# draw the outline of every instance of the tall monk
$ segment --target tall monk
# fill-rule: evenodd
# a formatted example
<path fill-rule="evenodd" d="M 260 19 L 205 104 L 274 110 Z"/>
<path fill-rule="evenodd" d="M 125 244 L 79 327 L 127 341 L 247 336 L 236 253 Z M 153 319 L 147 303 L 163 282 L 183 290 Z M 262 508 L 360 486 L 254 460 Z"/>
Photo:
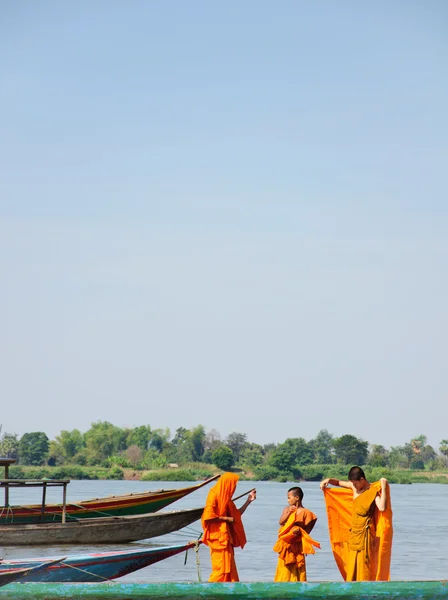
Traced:
<path fill-rule="evenodd" d="M 202 540 L 210 549 L 211 555 L 212 571 L 208 582 L 232 582 L 239 581 L 234 555 L 234 546 L 243 548 L 246 543 L 246 538 L 241 516 L 249 505 L 256 499 L 256 491 L 252 490 L 249 494 L 247 499 L 241 508 L 237 509 L 232 499 L 239 477 L 233 473 L 224 473 L 215 485 L 210 489 L 202 517 L 202 525 L 204 532 Z"/>
<path fill-rule="evenodd" d="M 392 523 L 392 514 L 389 485 L 386 479 L 370 484 L 361 468 L 356 465 L 350 469 L 347 481 L 328 478 L 321 481 L 320 488 L 324 490 L 331 542 L 335 559 L 345 581 L 370 581 L 390 579 L 390 564 L 393 532 Z M 327 489 L 328 484 L 346 489 Z"/>
<path fill-rule="evenodd" d="M 278 538 L 273 550 L 279 554 L 277 567 L 274 579 L 275 582 L 307 581 L 306 572 L 305 554 L 315 554 L 314 547 L 320 547 L 319 543 L 314 541 L 309 535 L 317 520 L 317 516 L 302 505 L 303 493 L 301 487 L 293 487 L 288 490 L 287 495 L 288 506 L 283 511 L 279 521 L 280 526 Z"/>

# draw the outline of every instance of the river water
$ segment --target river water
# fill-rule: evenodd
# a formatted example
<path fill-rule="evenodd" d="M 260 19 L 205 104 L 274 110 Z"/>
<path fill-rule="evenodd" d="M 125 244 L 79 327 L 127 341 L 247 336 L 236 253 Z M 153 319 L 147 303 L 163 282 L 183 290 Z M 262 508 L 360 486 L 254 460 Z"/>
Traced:
<path fill-rule="evenodd" d="M 392 502 L 394 514 L 394 534 L 391 575 L 391 580 L 427 580 L 448 578 L 448 485 L 432 484 L 413 484 L 409 485 L 391 485 Z M 248 507 L 243 518 L 248 542 L 244 550 L 236 549 L 236 560 L 241 581 L 272 581 L 278 556 L 272 551 L 277 535 L 279 517 L 286 503 L 287 490 L 295 483 L 255 482 L 245 481 L 238 484 L 236 496 L 256 486 L 258 499 Z M 305 482 L 300 485 L 304 491 L 304 505 L 319 516 L 312 537 L 321 543 L 321 550 L 317 550 L 315 555 L 307 557 L 308 581 L 341 581 L 340 577 L 330 549 L 323 495 L 317 483 Z M 0 539 L 0 555 L 4 558 L 20 558 L 36 556 L 64 556 L 88 552 L 97 552 L 156 545 L 161 546 L 174 544 L 197 538 L 201 530 L 199 521 L 185 530 L 161 537 L 125 545 L 87 547 L 83 546 L 2 548 Z M 186 482 L 94 481 L 72 481 L 68 487 L 68 501 L 75 502 L 92 498 L 150 490 L 186 487 L 193 484 Z M 198 581 L 198 571 L 194 552 L 190 551 L 185 565 L 185 555 L 178 555 L 129 575 L 120 580 L 129 582 Z M 210 486 L 206 486 L 170 506 L 166 510 L 198 507 L 203 505 Z M 10 504 L 28 504 L 40 501 L 40 494 L 35 490 L 28 490 L 25 498 L 23 490 L 11 490 Z M 201 579 L 207 581 L 210 570 L 209 549 L 201 545 L 199 552 Z M 48 491 L 48 501 L 61 502 L 61 491 L 53 488 Z M 236 506 L 243 503 L 243 498 Z"/>

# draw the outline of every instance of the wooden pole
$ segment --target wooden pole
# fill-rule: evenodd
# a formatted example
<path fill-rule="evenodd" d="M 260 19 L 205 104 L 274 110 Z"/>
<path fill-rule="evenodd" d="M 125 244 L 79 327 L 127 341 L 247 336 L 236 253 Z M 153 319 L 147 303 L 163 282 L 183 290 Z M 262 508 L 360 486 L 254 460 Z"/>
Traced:
<path fill-rule="evenodd" d="M 9 485 L 10 484 L 6 483 L 5 488 L 5 503 L 4 501 L 5 507 L 9 507 Z M 5 464 L 5 479 L 9 479 L 9 465 L 7 464 Z"/>
<path fill-rule="evenodd" d="M 66 521 L 66 491 L 67 485 L 68 484 L 64 483 L 63 488 L 63 499 L 62 518 L 62 523 L 65 523 Z"/>
<path fill-rule="evenodd" d="M 46 483 L 43 483 L 42 499 L 41 516 L 41 520 L 43 523 L 45 510 L 46 496 L 46 492 L 47 488 Z"/>
<path fill-rule="evenodd" d="M 255 488 L 253 488 L 247 492 L 244 493 L 232 499 L 233 503 L 234 502 L 239 499 L 245 496 L 250 494 L 253 491 L 255 491 Z"/>

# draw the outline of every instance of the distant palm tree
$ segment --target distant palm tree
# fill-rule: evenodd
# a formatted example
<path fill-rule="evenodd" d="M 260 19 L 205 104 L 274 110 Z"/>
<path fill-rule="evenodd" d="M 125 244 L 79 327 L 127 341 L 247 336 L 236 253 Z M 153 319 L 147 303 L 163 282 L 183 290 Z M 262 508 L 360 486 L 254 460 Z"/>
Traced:
<path fill-rule="evenodd" d="M 448 462 L 448 439 L 443 439 L 445 440 L 441 440 L 439 449 L 442 454 L 444 455 L 445 459 L 445 466 L 447 466 Z"/>

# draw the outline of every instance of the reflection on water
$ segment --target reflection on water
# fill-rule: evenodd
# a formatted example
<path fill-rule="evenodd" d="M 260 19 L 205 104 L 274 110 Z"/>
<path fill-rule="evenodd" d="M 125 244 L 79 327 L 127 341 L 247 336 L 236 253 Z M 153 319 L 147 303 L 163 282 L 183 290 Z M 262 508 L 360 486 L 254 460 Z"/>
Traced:
<path fill-rule="evenodd" d="M 445 579 L 447 575 L 448 537 L 448 485 L 427 484 L 391 485 L 394 514 L 394 543 L 392 559 L 392 580 L 414 580 Z M 278 519 L 283 508 L 286 504 L 286 491 L 292 484 L 258 482 L 257 486 L 257 499 L 247 510 L 243 518 L 245 524 L 248 542 L 244 550 L 236 549 L 237 565 L 241 581 L 271 581 L 275 570 L 277 555 L 272 551 L 278 528 Z M 305 493 L 304 505 L 316 513 L 319 519 L 312 536 L 321 543 L 322 549 L 307 558 L 308 581 L 341 579 L 330 550 L 323 497 L 317 483 L 306 482 L 301 485 Z M 197 538 L 201 531 L 199 522 L 183 530 L 165 536 L 127 545 L 36 547 L 2 548 L 0 543 L 0 555 L 4 558 L 18 558 L 38 556 L 52 556 L 128 549 L 134 549 L 140 546 L 157 546 L 170 545 Z M 165 488 L 186 487 L 192 483 L 120 481 L 72 481 L 68 487 L 68 501 L 74 502 L 91 498 Z M 184 554 L 173 557 L 125 577 L 121 581 L 159 582 L 164 581 L 198 581 L 195 552 L 189 551 L 186 566 Z M 203 506 L 209 487 L 207 486 L 173 504 L 165 510 Z M 41 501 L 38 490 L 28 490 L 26 495 L 20 490 L 12 490 L 10 500 L 12 504 L 28 504 Z M 202 579 L 207 580 L 210 571 L 209 550 L 202 545 L 199 551 Z M 51 488 L 48 492 L 48 501 L 61 501 L 61 492 Z M 247 491 L 254 486 L 253 482 L 241 482 L 237 489 L 237 494 Z"/>

